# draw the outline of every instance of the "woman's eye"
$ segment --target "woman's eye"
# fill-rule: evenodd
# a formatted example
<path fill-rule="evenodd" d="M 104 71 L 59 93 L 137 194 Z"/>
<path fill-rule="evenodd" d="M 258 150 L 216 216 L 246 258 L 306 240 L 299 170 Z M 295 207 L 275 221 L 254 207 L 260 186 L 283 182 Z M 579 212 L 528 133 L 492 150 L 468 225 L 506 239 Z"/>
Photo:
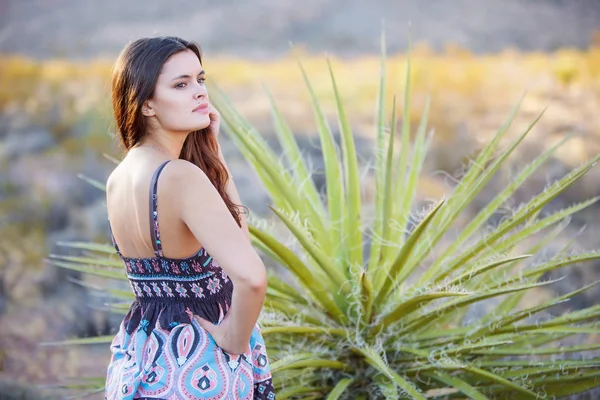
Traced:
<path fill-rule="evenodd" d="M 203 78 L 198 78 L 198 82 L 201 84 L 204 84 L 206 80 L 206 78 L 202 77 Z"/>
<path fill-rule="evenodd" d="M 174 87 L 178 88 L 182 88 L 185 87 L 185 83 L 183 82 L 178 84 Z"/>

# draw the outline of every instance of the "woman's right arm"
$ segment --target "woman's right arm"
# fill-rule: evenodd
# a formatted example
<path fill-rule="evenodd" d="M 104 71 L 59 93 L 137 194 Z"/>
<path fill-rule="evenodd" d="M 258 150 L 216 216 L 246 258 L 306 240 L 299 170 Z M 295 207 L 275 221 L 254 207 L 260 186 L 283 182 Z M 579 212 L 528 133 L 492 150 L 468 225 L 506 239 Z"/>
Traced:
<path fill-rule="evenodd" d="M 217 191 L 203 171 L 195 165 L 183 160 L 174 160 L 169 167 L 170 183 L 179 195 L 177 202 L 182 220 L 206 250 L 217 262 L 232 280 L 234 287 L 232 302 L 227 315 L 228 325 L 223 337 L 214 339 L 222 341 L 217 343 L 227 351 L 238 354 L 246 351 L 252 331 L 258 318 L 264 302 L 267 283 L 266 269 L 262 261 L 237 224 Z"/>

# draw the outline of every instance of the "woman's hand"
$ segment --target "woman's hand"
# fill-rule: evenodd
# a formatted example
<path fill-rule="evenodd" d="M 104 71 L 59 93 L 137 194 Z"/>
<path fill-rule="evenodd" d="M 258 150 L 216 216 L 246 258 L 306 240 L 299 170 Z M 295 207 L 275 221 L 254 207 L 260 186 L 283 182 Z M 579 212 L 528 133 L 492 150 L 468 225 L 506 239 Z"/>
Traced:
<path fill-rule="evenodd" d="M 219 157 L 221 161 L 225 166 L 227 168 L 222 152 L 221 147 L 219 142 L 218 144 L 218 139 L 220 128 L 221 116 L 217 109 L 213 105 L 209 103 L 209 110 L 210 123 L 208 127 L 208 133 L 213 135 L 217 138 L 217 142 L 219 147 Z"/>
<path fill-rule="evenodd" d="M 208 127 L 207 128 L 210 134 L 213 134 L 217 139 L 219 134 L 220 128 L 221 117 L 219 112 L 218 111 L 213 105 L 209 103 L 209 113 L 210 123 Z"/>
<path fill-rule="evenodd" d="M 249 344 L 249 342 L 241 343 L 235 343 L 235 334 L 230 334 L 235 329 L 232 325 L 231 320 L 231 313 L 227 313 L 219 325 L 215 325 L 210 321 L 197 316 L 200 324 L 212 337 L 220 348 L 231 354 L 241 354 L 247 352 Z"/>

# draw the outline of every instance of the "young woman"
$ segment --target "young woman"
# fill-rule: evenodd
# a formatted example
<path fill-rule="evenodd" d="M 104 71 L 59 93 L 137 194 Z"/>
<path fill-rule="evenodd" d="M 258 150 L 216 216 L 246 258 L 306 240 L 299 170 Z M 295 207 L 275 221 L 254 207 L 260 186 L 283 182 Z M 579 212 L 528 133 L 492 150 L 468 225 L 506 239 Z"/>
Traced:
<path fill-rule="evenodd" d="M 267 283 L 265 267 L 251 245 L 244 214 L 239 210 L 240 199 L 225 162 L 218 142 L 220 115 L 209 101 L 199 46 L 176 37 L 141 38 L 126 46 L 117 60 L 112 77 L 112 100 L 117 129 L 126 152 L 125 158 L 107 179 L 107 205 L 111 234 L 117 253 L 123 260 L 135 299 L 111 345 L 112 357 L 107 372 L 106 399 L 275 399 L 267 355 L 257 320 L 264 301 Z"/>

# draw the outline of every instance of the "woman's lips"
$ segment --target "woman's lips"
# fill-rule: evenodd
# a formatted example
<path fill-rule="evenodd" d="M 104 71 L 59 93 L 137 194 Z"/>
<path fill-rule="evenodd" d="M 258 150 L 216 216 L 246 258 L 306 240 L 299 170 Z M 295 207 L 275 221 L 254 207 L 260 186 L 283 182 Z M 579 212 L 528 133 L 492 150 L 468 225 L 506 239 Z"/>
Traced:
<path fill-rule="evenodd" d="M 202 104 L 193 109 L 192 113 L 193 112 L 207 113 L 209 111 L 209 107 L 207 103 L 203 103 L 205 104 Z"/>

